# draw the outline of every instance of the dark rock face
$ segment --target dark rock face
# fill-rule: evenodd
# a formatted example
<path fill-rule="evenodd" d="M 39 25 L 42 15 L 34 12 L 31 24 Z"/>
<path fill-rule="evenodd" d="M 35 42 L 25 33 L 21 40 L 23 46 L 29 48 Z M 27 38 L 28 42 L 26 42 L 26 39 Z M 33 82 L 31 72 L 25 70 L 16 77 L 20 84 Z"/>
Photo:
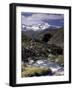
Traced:
<path fill-rule="evenodd" d="M 63 49 L 60 47 L 56 47 L 51 49 L 51 53 L 55 55 L 62 55 L 63 53 Z"/>
<path fill-rule="evenodd" d="M 31 57 L 35 56 L 35 54 L 33 50 L 31 49 L 22 48 L 22 61 L 24 62 L 28 62 L 28 58 Z"/>
<path fill-rule="evenodd" d="M 47 42 L 49 41 L 52 36 L 50 33 L 48 33 L 44 35 L 42 41 Z"/>

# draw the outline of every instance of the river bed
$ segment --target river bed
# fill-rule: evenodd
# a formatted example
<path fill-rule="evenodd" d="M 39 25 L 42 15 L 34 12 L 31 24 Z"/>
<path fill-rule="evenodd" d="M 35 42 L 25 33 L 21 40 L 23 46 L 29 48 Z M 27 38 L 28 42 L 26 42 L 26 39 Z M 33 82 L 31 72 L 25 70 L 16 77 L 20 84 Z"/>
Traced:
<path fill-rule="evenodd" d="M 35 67 L 46 68 L 50 68 L 52 70 L 52 74 L 48 76 L 52 76 L 56 75 L 57 76 L 64 75 L 64 67 L 54 62 L 47 60 L 38 60 L 34 62 L 35 61 L 31 60 L 30 61 L 28 65 L 29 67 L 34 66 Z"/>

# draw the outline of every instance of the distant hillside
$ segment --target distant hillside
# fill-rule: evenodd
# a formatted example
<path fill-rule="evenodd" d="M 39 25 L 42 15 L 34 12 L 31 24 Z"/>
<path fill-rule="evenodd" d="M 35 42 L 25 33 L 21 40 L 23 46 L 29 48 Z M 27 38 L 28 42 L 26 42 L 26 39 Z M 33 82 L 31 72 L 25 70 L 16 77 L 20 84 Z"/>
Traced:
<path fill-rule="evenodd" d="M 53 35 L 52 36 L 60 29 L 53 29 L 49 28 L 47 29 L 46 29 L 39 33 L 36 38 L 40 40 L 42 40 L 43 39 L 44 35 L 49 34 Z"/>
<path fill-rule="evenodd" d="M 54 44 L 58 46 L 64 47 L 64 29 L 62 28 L 56 32 L 50 40 L 49 42 L 48 40 L 48 44 Z"/>
<path fill-rule="evenodd" d="M 33 30 L 30 30 L 30 31 L 22 31 L 22 35 L 24 37 L 26 36 L 27 39 L 39 40 L 39 41 L 43 41 L 43 38 L 45 38 L 45 42 L 46 40 L 49 40 L 47 41 L 47 44 L 54 44 L 58 46 L 64 47 L 63 44 L 64 43 L 64 28 L 59 28 L 59 29 L 52 29 L 52 28 L 49 28 L 42 31 L 33 31 Z M 49 38 L 49 34 L 51 37 Z M 46 35 L 48 36 L 45 38 Z M 49 38 L 49 39 L 48 38 Z"/>
<path fill-rule="evenodd" d="M 64 44 L 64 28 L 59 28 L 61 29 L 48 29 L 50 30 L 47 29 L 42 32 L 40 32 L 36 38 L 39 40 L 43 40 L 44 36 L 48 35 L 49 36 L 47 37 L 48 39 L 50 34 L 51 38 L 46 40 L 49 40 L 47 41 L 49 45 L 50 44 L 54 44 L 58 46 L 64 47 L 63 42 Z M 46 39 L 46 38 L 45 37 L 45 39 Z"/>

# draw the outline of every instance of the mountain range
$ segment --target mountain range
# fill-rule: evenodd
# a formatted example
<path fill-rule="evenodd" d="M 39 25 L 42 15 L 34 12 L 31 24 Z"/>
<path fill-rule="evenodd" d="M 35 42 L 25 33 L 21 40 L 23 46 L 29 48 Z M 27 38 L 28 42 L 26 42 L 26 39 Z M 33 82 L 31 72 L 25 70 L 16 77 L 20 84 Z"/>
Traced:
<path fill-rule="evenodd" d="M 62 26 L 57 26 L 51 25 L 47 23 L 42 23 L 44 24 L 38 24 L 34 25 L 36 24 L 32 25 L 28 25 L 22 24 L 22 31 L 31 31 L 29 30 L 38 31 L 43 31 L 45 29 L 49 28 L 56 29 L 57 27 L 57 29 L 61 27 Z"/>
<path fill-rule="evenodd" d="M 64 27 L 56 26 L 50 25 L 46 23 L 42 24 L 34 25 L 22 25 L 22 35 L 27 37 L 28 38 L 32 39 L 33 40 L 38 40 L 42 41 L 45 35 L 48 34 L 49 36 L 49 33 L 52 37 L 46 42 L 49 44 L 54 44 L 62 47 L 63 49 L 64 45 L 63 46 L 64 42 Z"/>

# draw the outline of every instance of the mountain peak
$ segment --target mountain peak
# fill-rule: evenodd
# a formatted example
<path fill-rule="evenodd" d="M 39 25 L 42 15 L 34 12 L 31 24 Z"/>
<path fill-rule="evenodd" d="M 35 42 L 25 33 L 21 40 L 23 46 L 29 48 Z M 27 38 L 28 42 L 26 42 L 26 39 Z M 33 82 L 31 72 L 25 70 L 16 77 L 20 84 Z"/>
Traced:
<path fill-rule="evenodd" d="M 60 28 L 60 26 L 54 26 L 47 23 L 44 23 L 40 24 L 28 25 L 22 24 L 22 30 L 24 31 L 28 31 L 26 30 L 30 31 L 28 30 L 39 31 L 44 30 L 48 28 L 54 28 L 52 29 Z"/>

